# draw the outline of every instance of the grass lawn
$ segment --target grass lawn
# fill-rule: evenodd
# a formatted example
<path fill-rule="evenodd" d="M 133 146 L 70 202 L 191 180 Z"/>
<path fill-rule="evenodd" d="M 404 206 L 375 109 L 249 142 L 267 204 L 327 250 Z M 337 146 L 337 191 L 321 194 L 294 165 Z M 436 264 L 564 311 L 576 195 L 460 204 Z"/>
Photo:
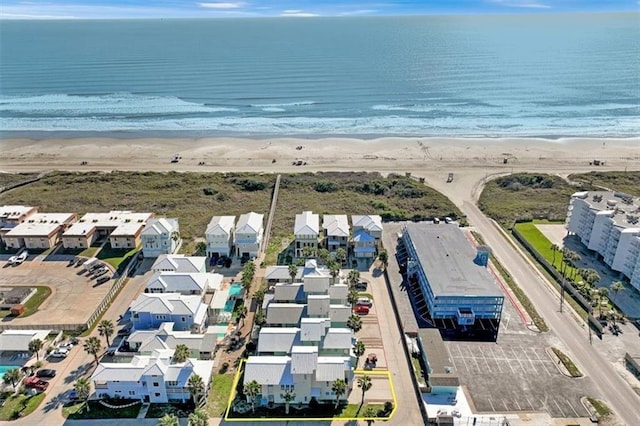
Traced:
<path fill-rule="evenodd" d="M 72 249 L 70 248 L 61 250 L 61 253 L 71 255 L 90 258 L 95 256 L 99 248 L 100 247 L 96 247 L 92 246 L 85 249 Z"/>
<path fill-rule="evenodd" d="M 36 292 L 25 304 L 25 312 L 19 317 L 26 317 L 31 315 L 37 312 L 38 308 L 51 294 L 51 289 L 46 286 L 36 286 Z"/>
<path fill-rule="evenodd" d="M 503 226 L 510 228 L 517 219 L 534 219 L 565 220 L 571 195 L 579 191 L 596 189 L 592 185 L 584 184 L 576 186 L 570 184 L 561 178 L 554 175 L 521 173 L 498 178 L 490 181 L 486 184 L 478 200 L 478 206 L 485 214 L 494 219 Z"/>
<path fill-rule="evenodd" d="M 514 226 L 522 235 L 528 241 L 533 245 L 537 252 L 541 254 L 545 259 L 557 269 L 562 267 L 562 255 L 559 251 L 554 253 L 551 249 L 552 243 L 535 225 L 542 222 L 535 221 L 531 222 L 519 223 Z M 567 276 L 572 276 L 574 268 L 566 265 Z"/>
<path fill-rule="evenodd" d="M 572 377 L 582 377 L 582 374 L 577 367 L 572 361 L 569 357 L 560 350 L 556 348 L 552 348 L 553 351 L 567 369 L 569 373 Z"/>
<path fill-rule="evenodd" d="M 138 250 L 138 248 L 128 249 L 123 249 L 111 248 L 110 244 L 106 244 L 103 248 L 97 255 L 97 258 L 101 260 L 110 264 L 113 268 L 117 270 L 122 262 L 135 254 Z"/>
<path fill-rule="evenodd" d="M 603 187 L 633 195 L 640 197 L 640 171 L 635 171 L 625 172 L 621 171 L 603 172 L 595 172 L 569 175 L 569 179 L 573 181 L 582 182 L 586 184 Z"/>
<path fill-rule="evenodd" d="M 334 416 L 334 418 L 347 418 L 364 417 L 363 413 L 369 408 L 373 408 L 374 413 L 384 409 L 384 404 L 364 404 L 361 408 L 360 404 L 349 404 L 344 407 L 342 411 Z"/>
<path fill-rule="evenodd" d="M 207 411 L 210 416 L 215 417 L 222 417 L 226 410 L 229 397 L 232 391 L 233 381 L 236 374 L 217 374 L 213 376 L 212 386 L 209 392 L 207 403 Z"/>
<path fill-rule="evenodd" d="M 69 419 L 75 420 L 80 419 L 92 419 L 115 418 L 136 418 L 141 407 L 141 403 L 126 408 L 116 409 L 108 408 L 96 401 L 89 401 L 89 410 L 88 412 L 83 402 L 74 403 L 65 405 L 62 412 L 63 416 Z"/>
<path fill-rule="evenodd" d="M 423 386 L 426 385 L 422 372 L 422 368 L 420 362 L 420 361 L 417 357 L 413 356 L 411 356 L 411 361 L 413 369 L 414 375 L 418 384 Z"/>
<path fill-rule="evenodd" d="M 45 397 L 46 393 L 40 393 L 33 396 L 27 396 L 22 394 L 9 397 L 0 409 L 0 420 L 4 421 L 17 419 L 17 418 L 26 416 L 34 411 L 38 407 Z"/>
<path fill-rule="evenodd" d="M 595 409 L 600 416 L 606 416 L 612 413 L 611 409 L 602 401 L 595 398 L 589 397 L 587 399 Z"/>

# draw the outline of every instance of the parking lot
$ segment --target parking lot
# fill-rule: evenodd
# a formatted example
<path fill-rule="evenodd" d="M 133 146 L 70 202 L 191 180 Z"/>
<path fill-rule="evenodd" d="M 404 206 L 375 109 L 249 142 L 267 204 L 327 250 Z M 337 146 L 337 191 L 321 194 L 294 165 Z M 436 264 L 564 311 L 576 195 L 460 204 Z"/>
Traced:
<path fill-rule="evenodd" d="M 515 412 L 546 411 L 553 417 L 580 417 L 589 415 L 580 402 L 580 397 L 594 395 L 590 378 L 570 378 L 561 374 L 545 351 L 547 345 L 545 336 L 517 336 L 501 337 L 499 344 L 476 342 L 447 342 L 446 345 L 455 368 L 463 384 L 469 389 L 476 412 Z"/>
<path fill-rule="evenodd" d="M 111 287 L 113 280 L 99 285 L 85 273 L 81 273 L 82 268 L 69 265 L 68 256 L 56 256 L 56 260 L 29 259 L 19 266 L 8 266 L 4 261 L 0 263 L 0 286 L 16 287 L 21 286 L 49 286 L 53 292 L 40 306 L 38 311 L 32 315 L 24 318 L 5 318 L 2 324 L 20 325 L 73 324 L 85 322 L 104 298 Z"/>

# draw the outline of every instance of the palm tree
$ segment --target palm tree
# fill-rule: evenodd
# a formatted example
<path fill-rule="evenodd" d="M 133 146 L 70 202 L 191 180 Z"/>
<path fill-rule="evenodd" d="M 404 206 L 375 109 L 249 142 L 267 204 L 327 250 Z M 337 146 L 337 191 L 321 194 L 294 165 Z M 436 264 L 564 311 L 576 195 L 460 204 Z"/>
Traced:
<path fill-rule="evenodd" d="M 362 327 L 362 319 L 357 315 L 351 315 L 348 320 L 347 323 L 347 327 L 353 330 L 355 332 L 354 333 L 359 331 Z"/>
<path fill-rule="evenodd" d="M 360 273 L 357 269 L 353 269 L 349 272 L 348 277 L 348 282 L 351 286 L 355 286 L 359 281 L 360 277 Z"/>
<path fill-rule="evenodd" d="M 602 316 L 602 306 L 601 302 L 607 299 L 609 292 L 608 288 L 604 287 L 603 287 L 598 290 L 599 299 L 598 297 L 598 304 L 600 316 Z"/>
<path fill-rule="evenodd" d="M 88 403 L 88 399 L 90 395 L 90 383 L 88 379 L 84 377 L 79 377 L 74 385 L 74 389 L 78 398 L 84 402 L 87 411 L 91 411 Z"/>
<path fill-rule="evenodd" d="M 311 258 L 316 256 L 317 250 L 316 248 L 307 246 L 308 247 L 303 247 L 302 252 L 304 258 Z"/>
<path fill-rule="evenodd" d="M 176 415 L 171 413 L 168 413 L 161 417 L 158 422 L 158 426 L 179 426 L 179 419 Z"/>
<path fill-rule="evenodd" d="M 388 265 L 388 254 L 386 250 L 381 250 L 378 256 L 379 259 L 382 263 L 385 270 Z"/>
<path fill-rule="evenodd" d="M 188 416 L 188 426 L 207 426 L 209 423 L 209 419 L 207 414 L 204 410 L 200 409 L 195 411 Z"/>
<path fill-rule="evenodd" d="M 585 281 L 591 286 L 593 286 L 600 281 L 601 277 L 600 276 L 595 270 L 591 269 L 587 269 L 586 272 L 586 276 L 584 276 Z"/>
<path fill-rule="evenodd" d="M 296 265 L 292 264 L 291 263 L 288 267 L 288 271 L 289 275 L 291 278 L 291 283 L 293 283 L 298 273 L 298 268 Z"/>
<path fill-rule="evenodd" d="M 612 303 L 613 304 L 615 305 L 615 301 L 618 293 L 619 291 L 623 290 L 624 286 L 623 286 L 622 282 L 618 281 L 614 282 L 613 282 L 611 286 L 611 291 L 613 292 L 613 296 Z"/>
<path fill-rule="evenodd" d="M 347 256 L 347 254 L 344 248 L 341 247 L 337 249 L 335 254 L 335 258 L 339 265 L 343 265 L 346 260 Z"/>
<path fill-rule="evenodd" d="M 318 251 L 318 257 L 322 264 L 327 265 L 330 259 L 330 252 L 325 248 L 323 248 Z"/>
<path fill-rule="evenodd" d="M 207 246 L 205 242 L 200 241 L 200 242 L 197 243 L 195 247 L 195 255 L 204 256 L 206 253 Z"/>
<path fill-rule="evenodd" d="M 242 304 L 237 308 L 236 312 L 237 318 L 240 323 L 241 320 L 241 326 L 240 324 L 241 329 L 244 324 L 244 320 L 246 317 L 248 311 L 246 305 Z"/>
<path fill-rule="evenodd" d="M 257 312 L 254 317 L 254 324 L 261 327 L 266 323 L 266 317 L 263 311 L 261 310 Z"/>
<path fill-rule="evenodd" d="M 330 262 L 329 269 L 330 274 L 332 278 L 332 283 L 335 284 L 336 280 L 336 279 L 339 275 L 340 271 L 340 267 L 338 263 L 334 261 L 335 262 Z"/>
<path fill-rule="evenodd" d="M 180 344 L 176 346 L 173 356 L 173 361 L 176 363 L 181 363 L 185 362 L 188 358 L 190 354 L 190 350 L 187 346 L 183 344 Z"/>
<path fill-rule="evenodd" d="M 37 360 L 39 363 L 39 351 L 43 349 L 44 343 L 42 340 L 38 339 L 34 339 L 29 342 L 28 347 L 29 352 L 36 355 Z"/>
<path fill-rule="evenodd" d="M 363 415 L 364 418 L 365 416 L 365 422 L 366 422 L 368 426 L 370 426 L 375 422 L 374 417 L 376 417 L 376 412 L 374 408 L 372 407 L 368 407 L 364 410 Z"/>
<path fill-rule="evenodd" d="M 550 248 L 552 252 L 552 266 L 556 267 L 555 266 L 556 253 L 560 251 L 560 249 L 558 245 L 556 244 L 552 244 L 550 247 Z"/>
<path fill-rule="evenodd" d="M 364 401 L 365 393 L 372 388 L 372 380 L 370 376 L 366 375 L 365 375 L 357 379 L 358 387 L 362 389 L 362 394 L 361 407 L 364 403 Z"/>
<path fill-rule="evenodd" d="M 366 349 L 365 344 L 360 340 L 358 340 L 355 345 L 353 351 L 357 359 L 356 360 L 356 369 L 359 361 L 359 358 L 365 353 Z"/>
<path fill-rule="evenodd" d="M 114 324 L 111 320 L 105 319 L 99 322 L 97 329 L 98 327 L 99 334 L 100 336 L 104 336 L 106 340 L 107 347 L 112 346 L 110 345 L 110 341 L 109 339 L 111 335 L 113 335 L 115 327 L 114 328 Z"/>
<path fill-rule="evenodd" d="M 280 396 L 285 402 L 285 414 L 289 415 L 290 401 L 291 403 L 294 399 L 295 401 L 296 396 L 292 391 L 288 390 L 284 392 L 286 393 L 280 395 Z"/>
<path fill-rule="evenodd" d="M 86 352 L 94 356 L 96 364 L 100 363 L 97 355 L 102 348 L 100 340 L 96 336 L 91 336 L 84 341 L 83 347 Z"/>
<path fill-rule="evenodd" d="M 175 242 L 179 241 L 180 239 L 180 235 L 179 231 L 173 231 L 171 234 L 171 239 Z"/>
<path fill-rule="evenodd" d="M 340 399 L 340 397 L 346 393 L 346 382 L 341 379 L 337 379 L 333 382 L 332 386 L 332 390 L 336 397 L 336 401 L 335 408 L 337 409 L 339 405 Z"/>
<path fill-rule="evenodd" d="M 253 297 L 255 301 L 258 308 L 260 308 L 264 300 L 265 292 L 265 290 L 261 288 L 254 293 Z"/>
<path fill-rule="evenodd" d="M 192 374 L 189 378 L 187 384 L 187 388 L 189 392 L 193 399 L 194 404 L 197 408 L 202 398 L 205 392 L 205 385 L 202 377 L 196 374 Z"/>
<path fill-rule="evenodd" d="M 5 372 L 3 376 L 3 382 L 6 384 L 11 384 L 13 387 L 15 393 L 15 391 L 18 383 L 19 383 L 22 376 L 20 371 L 18 368 L 14 368 Z"/>
<path fill-rule="evenodd" d="M 252 409 L 252 413 L 255 413 L 255 404 L 257 396 L 261 393 L 261 387 L 256 380 L 252 380 L 252 381 L 244 385 L 244 393 L 248 401 L 251 405 Z"/>
<path fill-rule="evenodd" d="M 357 291 L 353 289 L 349 291 L 348 296 L 348 302 L 351 306 L 351 309 L 353 313 L 353 307 L 356 303 L 358 299 L 359 295 Z"/>

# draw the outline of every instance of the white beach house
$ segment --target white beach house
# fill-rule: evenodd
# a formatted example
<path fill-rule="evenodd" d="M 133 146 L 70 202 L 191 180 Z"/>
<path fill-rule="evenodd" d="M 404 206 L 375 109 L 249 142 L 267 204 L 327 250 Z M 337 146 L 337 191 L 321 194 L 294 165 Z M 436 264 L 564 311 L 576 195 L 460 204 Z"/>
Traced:
<path fill-rule="evenodd" d="M 324 215 L 323 219 L 324 247 L 332 253 L 335 253 L 340 248 L 344 249 L 346 253 L 348 249 L 350 233 L 350 229 L 347 217 L 347 215 Z"/>
<path fill-rule="evenodd" d="M 141 233 L 141 237 L 142 249 L 144 257 L 157 257 L 163 254 L 168 254 L 175 253 L 178 249 L 181 243 L 178 220 L 174 218 L 159 218 L 157 219 L 150 219 L 146 224 Z"/>
<path fill-rule="evenodd" d="M 214 216 L 209 223 L 205 232 L 205 236 L 207 247 L 207 256 L 211 257 L 230 256 L 232 253 L 232 249 L 234 240 L 235 222 L 235 216 Z"/>
<path fill-rule="evenodd" d="M 295 250 L 295 257 L 300 258 L 304 256 L 305 248 L 310 249 L 317 253 L 318 248 L 319 228 L 319 215 L 315 214 L 310 211 L 305 211 L 296 215 L 294 226 Z"/>
<path fill-rule="evenodd" d="M 180 331 L 189 330 L 193 332 L 202 333 L 207 325 L 208 314 L 207 313 L 207 305 L 202 301 L 202 297 L 198 295 L 188 296 L 181 295 L 177 293 L 142 293 L 132 302 L 129 308 L 131 315 L 131 319 L 134 329 L 141 330 L 158 328 L 164 322 L 175 322 L 174 329 Z"/>
<path fill-rule="evenodd" d="M 206 272 L 206 258 L 203 256 L 188 256 L 175 254 L 173 255 L 160 255 L 151 267 L 152 271 L 156 272 L 160 272 L 164 271 L 169 272 L 194 273 L 202 273 Z"/>
<path fill-rule="evenodd" d="M 263 226 L 264 215 L 252 212 L 239 216 L 239 218 L 236 226 L 235 235 L 235 239 L 236 255 L 246 257 L 253 258 L 257 257 L 260 251 L 264 232 L 264 224 Z"/>

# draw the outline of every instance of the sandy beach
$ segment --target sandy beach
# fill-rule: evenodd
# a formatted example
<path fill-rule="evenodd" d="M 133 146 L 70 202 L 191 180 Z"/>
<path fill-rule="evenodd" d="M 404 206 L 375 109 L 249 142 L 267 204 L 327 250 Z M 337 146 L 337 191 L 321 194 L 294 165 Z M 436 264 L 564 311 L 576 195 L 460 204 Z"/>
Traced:
<path fill-rule="evenodd" d="M 428 183 L 437 189 L 446 188 L 455 203 L 470 192 L 456 193 L 451 186 L 469 188 L 477 184 L 479 179 L 498 174 L 522 171 L 565 174 L 595 170 L 640 170 L 640 138 L 616 139 L 600 139 L 578 138 L 553 140 L 514 138 L 492 139 L 454 138 L 384 138 L 369 140 L 341 138 L 311 139 L 278 138 L 260 139 L 218 138 L 191 139 L 175 138 L 170 139 L 154 138 L 122 139 L 98 138 L 54 139 L 42 140 L 18 139 L 0 139 L 0 172 L 26 172 L 50 170 L 129 170 L 222 172 L 227 171 L 278 172 L 339 171 L 378 171 L 384 174 L 409 172 L 426 178 Z M 455 173 L 455 185 L 441 186 L 449 173 Z M 175 154 L 180 156 L 179 163 L 170 163 Z M 605 163 L 599 166 L 591 164 L 595 159 Z"/>

